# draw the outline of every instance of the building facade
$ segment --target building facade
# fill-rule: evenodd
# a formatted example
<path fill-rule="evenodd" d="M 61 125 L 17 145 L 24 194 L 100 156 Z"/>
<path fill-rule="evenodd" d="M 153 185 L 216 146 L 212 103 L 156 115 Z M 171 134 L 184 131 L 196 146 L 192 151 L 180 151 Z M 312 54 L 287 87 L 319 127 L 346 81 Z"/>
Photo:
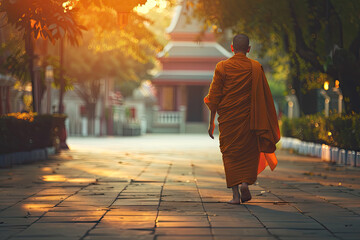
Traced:
<path fill-rule="evenodd" d="M 208 112 L 203 102 L 203 98 L 207 94 L 213 75 L 216 64 L 220 61 L 228 58 L 233 55 L 217 43 L 215 36 L 211 31 L 203 31 L 203 23 L 197 20 L 187 18 L 193 14 L 186 11 L 185 5 L 181 5 L 176 8 L 174 17 L 171 24 L 167 30 L 171 39 L 162 52 L 158 56 L 162 66 L 162 71 L 155 76 L 153 83 L 156 88 L 158 103 L 155 110 L 155 116 L 159 116 L 154 121 L 154 132 L 161 132 L 161 128 L 166 128 L 170 131 L 172 121 L 174 128 L 172 131 L 187 132 L 192 132 L 197 129 L 202 130 L 206 127 L 208 120 Z M 178 122 L 179 129 L 175 129 Z M 181 127 L 181 124 L 186 125 Z"/>

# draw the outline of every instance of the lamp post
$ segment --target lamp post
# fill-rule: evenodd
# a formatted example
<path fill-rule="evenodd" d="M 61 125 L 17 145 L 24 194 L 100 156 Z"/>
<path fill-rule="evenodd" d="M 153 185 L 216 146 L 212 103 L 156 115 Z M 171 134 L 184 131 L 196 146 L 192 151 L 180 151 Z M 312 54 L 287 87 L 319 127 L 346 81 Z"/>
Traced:
<path fill-rule="evenodd" d="M 333 90 L 334 92 L 338 94 L 338 113 L 341 117 L 342 113 L 342 107 L 343 97 L 342 92 L 340 88 L 340 84 L 339 80 L 336 80 L 335 82 L 335 86 Z"/>
<path fill-rule="evenodd" d="M 51 113 L 51 84 L 53 81 L 54 76 L 53 67 L 50 65 L 49 64 L 46 68 L 45 73 L 46 84 L 47 90 L 47 104 L 46 113 L 49 114 Z"/>
<path fill-rule="evenodd" d="M 293 118 L 293 109 L 294 105 L 292 101 L 289 101 L 288 104 L 288 118 L 291 119 Z"/>
<path fill-rule="evenodd" d="M 325 113 L 325 117 L 329 117 L 329 108 L 330 98 L 326 91 L 330 90 L 329 89 L 329 82 L 327 81 L 324 82 L 324 87 L 322 88 L 325 88 L 321 90 L 320 93 L 324 98 L 325 100 L 325 105 L 324 109 Z"/>

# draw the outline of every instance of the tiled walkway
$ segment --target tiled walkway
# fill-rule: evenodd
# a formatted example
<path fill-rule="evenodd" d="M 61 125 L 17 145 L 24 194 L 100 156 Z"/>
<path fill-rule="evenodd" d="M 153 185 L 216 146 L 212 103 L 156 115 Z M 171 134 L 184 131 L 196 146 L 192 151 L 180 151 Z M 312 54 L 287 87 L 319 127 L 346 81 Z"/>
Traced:
<path fill-rule="evenodd" d="M 229 205 L 225 203 L 231 198 L 231 191 L 226 188 L 221 158 L 217 141 L 212 140 L 205 135 L 149 135 L 144 137 L 128 138 L 72 138 L 68 142 L 72 150 L 50 160 L 29 165 L 17 166 L 11 169 L 0 169 L 0 239 L 19 239 L 30 240 L 53 239 L 95 239 L 99 240 L 116 239 L 169 239 L 173 240 L 234 239 L 360 239 L 360 169 L 331 166 L 316 159 L 292 155 L 286 152 L 278 151 L 279 163 L 278 168 L 273 172 L 267 170 L 261 174 L 256 184 L 251 187 L 254 200 L 242 205 Z"/>

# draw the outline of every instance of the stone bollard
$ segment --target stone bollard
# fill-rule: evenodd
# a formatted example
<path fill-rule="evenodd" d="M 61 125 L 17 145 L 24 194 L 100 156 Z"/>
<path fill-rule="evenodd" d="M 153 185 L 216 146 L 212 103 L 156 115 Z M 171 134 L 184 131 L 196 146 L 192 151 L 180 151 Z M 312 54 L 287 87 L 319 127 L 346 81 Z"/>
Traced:
<path fill-rule="evenodd" d="M 330 161 L 330 147 L 327 145 L 323 144 L 322 146 L 322 150 L 321 159 L 325 161 Z"/>
<path fill-rule="evenodd" d="M 335 163 L 338 162 L 339 154 L 339 149 L 336 147 L 332 147 L 331 152 L 331 162 Z"/>
<path fill-rule="evenodd" d="M 355 165 L 356 167 L 360 167 L 360 152 L 357 152 L 356 154 L 356 158 Z"/>
<path fill-rule="evenodd" d="M 343 165 L 347 164 L 346 163 L 346 150 L 344 149 L 340 149 L 339 154 L 338 162 L 336 163 Z"/>
<path fill-rule="evenodd" d="M 356 159 L 356 152 L 354 151 L 349 151 L 351 150 L 347 151 L 347 158 L 346 165 L 355 166 L 356 161 L 355 157 Z"/>

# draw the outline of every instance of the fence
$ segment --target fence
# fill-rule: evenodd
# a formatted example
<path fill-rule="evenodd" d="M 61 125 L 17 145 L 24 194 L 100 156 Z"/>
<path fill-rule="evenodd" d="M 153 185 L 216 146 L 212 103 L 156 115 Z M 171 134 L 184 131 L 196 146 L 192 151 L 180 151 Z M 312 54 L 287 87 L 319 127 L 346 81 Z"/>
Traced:
<path fill-rule="evenodd" d="M 184 106 L 180 106 L 179 111 L 160 111 L 158 106 L 154 106 L 153 111 L 153 125 L 154 127 L 167 128 L 178 128 L 180 133 L 184 133 L 185 131 L 186 115 L 186 107 Z"/>

